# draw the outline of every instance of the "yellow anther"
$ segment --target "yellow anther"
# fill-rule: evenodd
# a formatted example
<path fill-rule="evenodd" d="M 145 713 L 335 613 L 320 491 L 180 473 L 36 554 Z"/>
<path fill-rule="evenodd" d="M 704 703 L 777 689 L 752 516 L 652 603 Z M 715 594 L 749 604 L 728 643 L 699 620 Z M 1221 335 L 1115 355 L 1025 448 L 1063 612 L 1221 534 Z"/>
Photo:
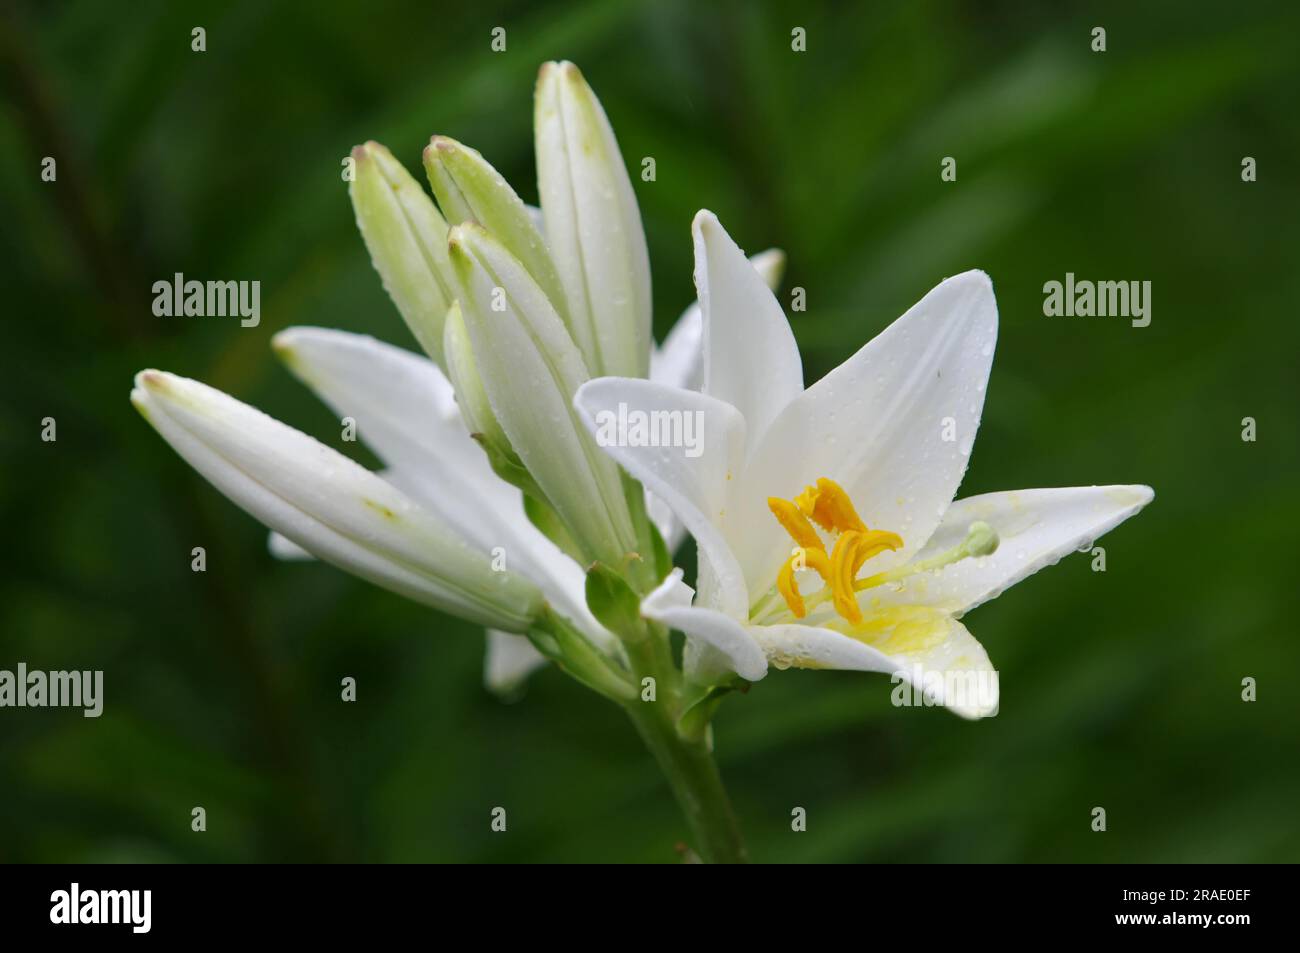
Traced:
<path fill-rule="evenodd" d="M 817 548 L 805 548 L 796 552 L 784 563 L 777 576 L 777 589 L 796 618 L 803 618 L 806 614 L 806 608 L 793 574 L 798 569 L 811 569 L 817 572 L 828 584 L 831 576 L 831 560 L 820 546 Z"/>
<path fill-rule="evenodd" d="M 796 505 L 787 500 L 770 496 L 767 501 L 770 509 L 773 514 L 798 545 L 806 549 L 824 550 L 824 546 L 816 531 Z"/>
<path fill-rule="evenodd" d="M 859 560 L 854 569 L 855 576 L 863 562 L 887 550 L 894 551 L 903 547 L 903 539 L 893 532 L 878 530 L 867 530 L 864 534 L 864 539 L 859 552 Z"/>
<path fill-rule="evenodd" d="M 819 478 L 815 487 L 808 487 L 794 499 L 800 510 L 828 532 L 866 531 L 867 527 L 858 515 L 847 493 L 835 482 L 826 478 Z"/>
<path fill-rule="evenodd" d="M 857 604 L 853 589 L 854 565 L 857 561 L 856 556 L 863 535 L 855 530 L 840 535 L 836 541 L 831 558 L 831 585 L 835 610 L 842 617 L 855 624 L 861 622 L 861 611 Z"/>
<path fill-rule="evenodd" d="M 814 514 L 818 497 L 818 490 L 813 486 L 808 486 L 802 492 L 795 496 L 794 501 L 800 510 L 806 515 L 810 517 Z M 825 527 L 829 530 L 831 527 Z"/>
<path fill-rule="evenodd" d="M 807 608 L 793 576 L 798 568 L 813 569 L 820 574 L 826 585 L 825 591 L 814 596 L 815 602 L 822 602 L 828 593 L 838 614 L 855 625 L 862 621 L 862 613 L 856 601 L 856 576 L 866 561 L 887 550 L 896 550 L 903 545 L 902 539 L 892 532 L 869 529 L 858 515 L 846 492 L 832 480 L 822 478 L 798 495 L 793 502 L 774 497 L 768 499 L 769 508 L 801 549 L 783 564 L 777 576 L 777 590 L 796 619 L 807 615 Z M 827 531 L 838 534 L 832 552 L 828 554 L 810 519 Z"/>

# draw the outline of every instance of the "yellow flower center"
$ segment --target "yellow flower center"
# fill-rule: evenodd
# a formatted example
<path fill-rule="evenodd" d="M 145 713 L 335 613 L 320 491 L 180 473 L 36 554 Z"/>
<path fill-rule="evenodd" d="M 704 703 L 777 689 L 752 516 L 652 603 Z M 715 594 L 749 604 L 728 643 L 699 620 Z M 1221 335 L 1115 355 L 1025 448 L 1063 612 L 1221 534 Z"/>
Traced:
<path fill-rule="evenodd" d="M 791 613 L 802 620 L 807 614 L 807 607 L 797 585 L 795 572 L 806 569 L 818 572 L 829 591 L 837 614 L 855 626 L 862 622 L 862 613 L 857 601 L 855 584 L 857 575 L 866 561 L 887 550 L 898 550 L 904 541 L 894 532 L 870 529 L 858 515 L 847 493 L 836 482 L 823 477 L 795 497 L 793 501 L 771 496 L 767 502 L 773 514 L 798 546 L 778 572 L 776 586 Z M 830 554 L 814 526 L 814 522 L 834 538 Z"/>

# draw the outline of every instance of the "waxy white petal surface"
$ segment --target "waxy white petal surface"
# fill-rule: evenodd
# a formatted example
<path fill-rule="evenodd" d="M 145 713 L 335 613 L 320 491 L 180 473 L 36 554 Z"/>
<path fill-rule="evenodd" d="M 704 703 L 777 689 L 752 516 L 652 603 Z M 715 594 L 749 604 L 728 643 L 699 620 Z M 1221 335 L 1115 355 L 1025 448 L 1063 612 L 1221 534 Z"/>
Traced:
<path fill-rule="evenodd" d="M 741 568 L 726 540 L 728 486 L 743 461 L 745 438 L 744 421 L 732 406 L 700 393 L 668 387 L 651 381 L 623 378 L 601 378 L 584 384 L 574 399 L 584 422 L 598 443 L 606 415 L 619 415 L 621 404 L 629 414 L 671 413 L 697 415 L 702 422 L 703 453 L 692 458 L 681 446 L 633 446 L 621 441 L 601 447 L 639 480 L 645 487 L 672 509 L 698 543 L 701 561 L 701 599 L 705 605 L 737 616 L 748 607 Z"/>
<path fill-rule="evenodd" d="M 899 533 L 905 546 L 872 561 L 875 571 L 906 562 L 927 542 L 954 496 L 967 467 L 983 406 L 997 334 L 997 311 L 990 281 L 982 272 L 968 272 L 944 281 L 858 352 L 795 399 L 781 413 L 751 457 L 739 498 L 741 535 L 735 538 L 750 585 L 770 577 L 788 554 L 788 538 L 766 511 L 767 496 L 790 497 L 820 477 L 830 477 L 846 490 L 867 526 Z"/>
<path fill-rule="evenodd" d="M 549 249 L 564 288 L 570 329 L 593 375 L 646 377 L 651 337 L 651 295 L 649 261 L 641 219 L 631 181 L 606 115 L 578 69 L 570 62 L 544 64 L 538 76 L 535 101 L 535 130 L 538 183 Z"/>
<path fill-rule="evenodd" d="M 703 317 L 698 299 L 686 309 L 672 327 L 661 345 L 652 349 L 649 379 L 671 386 L 700 391 L 703 383 Z M 751 257 L 749 261 L 768 287 L 775 292 L 785 268 L 785 254 L 778 249 L 769 249 Z"/>
<path fill-rule="evenodd" d="M 691 640 L 701 642 L 718 655 L 725 664 L 713 667 L 698 654 L 693 658 L 688 657 L 688 676 L 697 678 L 713 676 L 727 669 L 750 681 L 757 681 L 767 673 L 767 662 L 762 649 L 746 629 L 730 615 L 713 609 L 694 607 L 691 603 L 694 592 L 682 582 L 682 569 L 673 570 L 667 578 L 641 602 L 641 612 L 645 617 L 681 631 Z"/>
<path fill-rule="evenodd" d="M 1139 485 L 1117 485 L 994 492 L 953 502 L 937 530 L 916 558 L 922 561 L 960 544 L 972 522 L 983 521 L 998 530 L 999 548 L 989 556 L 957 562 L 938 571 L 908 577 L 897 592 L 893 587 L 882 588 L 880 596 L 886 603 L 923 604 L 942 608 L 958 616 L 995 597 L 1011 586 L 1097 539 L 1141 510 L 1155 496 L 1150 487 Z"/>
<path fill-rule="evenodd" d="M 381 476 L 445 520 L 485 553 L 501 552 L 509 569 L 519 572 L 540 586 L 550 600 L 596 642 L 611 645 L 614 638 L 589 615 L 584 598 L 585 577 L 581 569 L 532 524 L 524 512 L 520 491 L 497 477 L 461 417 L 450 383 L 430 360 L 363 335 L 316 328 L 292 328 L 278 334 L 273 344 L 285 363 L 338 414 L 355 418 L 359 436 L 391 467 Z"/>
<path fill-rule="evenodd" d="M 492 571 L 488 559 L 452 528 L 388 482 L 317 441 L 224 394 L 199 382 L 156 371 L 139 373 L 131 401 L 182 457 L 235 503 L 303 549 L 350 572 L 416 600 L 498 628 L 523 631 L 540 608 L 541 592 L 516 574 Z"/>
<path fill-rule="evenodd" d="M 573 395 L 588 376 L 584 362 L 558 315 L 522 265 L 480 227 L 464 224 L 452 230 L 451 257 L 460 286 L 459 297 L 474 356 L 493 411 L 516 452 L 586 555 L 618 567 L 637 545 L 617 465 L 597 448 L 573 408 Z M 503 311 L 493 310 L 494 301 L 502 302 Z"/>
<path fill-rule="evenodd" d="M 695 250 L 695 280 L 703 321 L 703 392 L 732 405 L 743 414 L 750 444 L 757 447 L 773 418 L 804 391 L 801 359 L 790 325 L 771 290 L 711 212 L 700 211 L 691 224 Z"/>

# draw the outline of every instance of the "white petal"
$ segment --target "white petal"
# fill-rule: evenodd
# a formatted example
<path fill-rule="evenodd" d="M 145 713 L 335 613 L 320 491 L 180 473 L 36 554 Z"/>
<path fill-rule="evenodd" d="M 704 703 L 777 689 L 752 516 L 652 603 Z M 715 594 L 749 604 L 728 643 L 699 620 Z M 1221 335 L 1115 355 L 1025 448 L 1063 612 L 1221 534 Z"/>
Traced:
<path fill-rule="evenodd" d="M 416 501 L 426 506 L 436 515 L 443 516 L 439 508 L 442 502 L 425 479 L 413 477 L 408 480 L 400 477 L 394 480 L 394 470 L 378 471 L 376 474 L 389 482 Z M 267 539 L 268 551 L 274 558 L 284 561 L 314 561 L 314 556 L 277 532 L 270 531 Z M 473 539 L 476 548 L 486 551 L 491 548 Z"/>
<path fill-rule="evenodd" d="M 315 559 L 312 555 L 302 548 L 277 532 L 268 532 L 267 544 L 269 553 L 275 558 L 284 561 L 309 561 Z"/>
<path fill-rule="evenodd" d="M 521 264 L 479 226 L 461 225 L 451 231 L 450 256 L 460 287 L 460 304 L 478 369 L 494 413 L 518 455 L 587 557 L 617 566 L 637 545 L 621 477 L 614 463 L 597 448 L 578 420 L 572 404 L 574 394 L 588 376 L 582 358 L 557 314 Z"/>
<path fill-rule="evenodd" d="M 703 362 L 703 331 L 702 316 L 698 301 L 686 309 L 668 333 L 662 345 L 652 349 L 649 378 L 659 383 L 685 389 L 699 390 L 702 384 Z"/>
<path fill-rule="evenodd" d="M 861 642 L 829 629 L 803 624 L 750 626 L 751 634 L 763 650 L 770 664 L 777 669 L 798 668 L 893 672 L 899 667 L 893 658 Z"/>
<path fill-rule="evenodd" d="M 617 641 L 590 616 L 585 604 L 583 571 L 527 519 L 519 490 L 499 479 L 462 421 L 450 384 L 433 361 L 365 336 L 318 328 L 291 328 L 276 335 L 273 345 L 289 367 L 340 415 L 356 419 L 358 435 L 389 465 L 382 477 L 450 523 L 484 553 L 500 549 L 510 570 L 518 571 L 539 585 L 554 604 L 598 644 L 608 647 Z"/>
<path fill-rule="evenodd" d="M 735 408 L 700 393 L 667 387 L 644 379 L 602 378 L 584 384 L 575 397 L 575 405 L 598 445 L 676 513 L 699 545 L 703 577 L 707 563 L 709 584 L 701 583 L 701 603 L 741 618 L 749 605 L 739 567 L 724 536 L 729 483 L 740 464 L 744 445 L 744 423 Z M 680 431 L 684 438 L 688 422 L 699 439 L 697 447 L 649 445 L 632 446 L 637 432 L 631 427 L 620 434 L 621 423 L 673 418 L 684 423 Z"/>
<path fill-rule="evenodd" d="M 573 63 L 546 63 L 539 72 L 535 104 L 535 133 L 539 191 L 545 219 L 547 243 L 565 289 L 571 331 L 593 374 L 645 377 L 650 347 L 651 292 L 648 254 L 635 194 L 615 137 L 602 107 Z"/>
<path fill-rule="evenodd" d="M 684 571 L 680 568 L 674 568 L 657 587 L 643 598 L 641 605 L 642 614 L 649 618 L 657 618 L 659 613 L 673 609 L 690 607 L 694 597 L 694 590 L 683 582 Z"/>
<path fill-rule="evenodd" d="M 755 254 L 749 258 L 750 263 L 758 273 L 769 289 L 775 292 L 779 285 L 785 269 L 786 261 L 785 253 L 780 248 L 772 248 Z"/>
<path fill-rule="evenodd" d="M 697 300 L 689 306 L 670 330 L 661 346 L 652 349 L 649 379 L 672 386 L 699 391 L 703 381 L 703 320 L 700 306 Z M 770 249 L 752 256 L 749 261 L 770 289 L 775 291 L 784 269 L 785 255 L 778 249 Z"/>
<path fill-rule="evenodd" d="M 965 471 L 982 410 L 997 332 L 997 313 L 991 283 L 983 272 L 971 271 L 944 281 L 857 353 L 810 388 L 784 410 L 750 460 L 743 497 L 745 570 L 752 585 L 768 586 L 790 543 L 766 510 L 767 496 L 791 497 L 820 477 L 828 477 L 845 487 L 866 525 L 899 533 L 905 544 L 900 552 L 877 557 L 871 564 L 874 572 L 906 560 L 927 541 L 953 497 Z"/>
<path fill-rule="evenodd" d="M 645 495 L 647 514 L 662 538 L 670 555 L 678 549 L 687 534 L 685 526 L 676 516 L 666 503 L 647 490 Z"/>
<path fill-rule="evenodd" d="M 524 630 L 537 612 L 542 594 L 519 575 L 492 571 L 487 555 L 475 549 L 444 522 L 378 476 L 313 439 L 220 392 L 198 382 L 151 370 L 139 373 L 131 401 L 182 457 L 236 504 L 313 555 L 396 592 L 478 622 L 509 630 Z"/>
<path fill-rule="evenodd" d="M 907 577 L 900 592 L 881 588 L 882 601 L 921 604 L 942 608 L 958 616 L 982 603 L 997 597 L 1007 588 L 1095 540 L 1141 510 L 1155 496 L 1149 486 L 1119 485 L 995 492 L 953 502 L 929 543 L 916 556 L 922 560 L 948 551 L 962 542 L 971 523 L 983 520 L 997 531 L 1001 543 L 992 556 L 964 559 L 938 571 Z"/>
<path fill-rule="evenodd" d="M 546 664 L 548 660 L 538 651 L 526 637 L 488 628 L 486 635 L 484 682 L 488 689 L 496 694 L 509 695 L 533 672 Z"/>
<path fill-rule="evenodd" d="M 460 467 L 467 456 L 477 460 L 484 457 L 461 422 L 450 383 L 432 361 L 364 335 L 314 327 L 292 327 L 275 335 L 271 344 L 289 369 L 339 415 L 355 419 L 358 435 L 389 467 L 414 469 Z"/>
<path fill-rule="evenodd" d="M 749 681 L 757 681 L 766 674 L 767 665 L 762 650 L 744 626 L 733 618 L 716 610 L 691 607 L 693 591 L 682 582 L 682 569 L 674 569 L 666 579 L 642 601 L 641 612 L 646 617 L 683 632 L 688 640 L 698 640 L 712 649 L 723 662 L 726 670 L 732 671 Z M 697 655 L 688 668 L 688 673 L 696 680 L 711 681 L 718 671 L 709 672 L 702 663 L 702 657 Z"/>
<path fill-rule="evenodd" d="M 909 665 L 905 670 L 915 688 L 923 690 L 932 690 L 935 701 L 964 718 L 977 719 L 998 714 L 1001 684 L 984 648 L 960 621 L 949 619 L 951 629 L 942 643 L 927 651 L 903 658 Z"/>
<path fill-rule="evenodd" d="M 358 436 L 389 465 L 388 480 L 430 506 L 486 552 L 499 545 L 512 549 L 514 530 L 524 520 L 518 491 L 498 479 L 461 419 L 449 381 L 432 361 L 366 336 L 325 329 L 300 327 L 277 333 L 273 345 L 288 367 L 339 415 L 355 419 Z M 518 510 L 518 518 L 505 525 L 497 516 Z"/>
<path fill-rule="evenodd" d="M 751 443 L 756 446 L 777 414 L 803 391 L 802 365 L 793 333 L 775 296 L 711 212 L 699 211 L 692 224 L 695 253 L 695 281 L 703 318 L 704 392 L 736 407 L 744 416 Z"/>
<path fill-rule="evenodd" d="M 804 625 L 753 626 L 749 629 L 774 667 L 852 670 L 897 674 L 896 686 L 903 677 L 918 689 L 931 689 L 934 701 L 967 718 L 985 717 L 997 712 L 999 687 L 997 677 L 982 646 L 959 622 L 940 612 L 927 612 L 922 616 L 900 616 L 873 637 L 873 645 L 826 628 Z"/>

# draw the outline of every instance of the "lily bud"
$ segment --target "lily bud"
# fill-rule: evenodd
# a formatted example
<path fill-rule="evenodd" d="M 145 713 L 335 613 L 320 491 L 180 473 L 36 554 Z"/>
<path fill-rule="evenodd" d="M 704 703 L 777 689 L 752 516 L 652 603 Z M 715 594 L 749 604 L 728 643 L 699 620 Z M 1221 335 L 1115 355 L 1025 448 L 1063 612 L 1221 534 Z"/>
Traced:
<path fill-rule="evenodd" d="M 490 406 L 516 453 L 588 562 L 598 560 L 619 568 L 636 548 L 636 537 L 617 465 L 596 444 L 579 421 L 572 405 L 573 393 L 589 377 L 582 357 L 550 302 L 519 261 L 480 226 L 469 224 L 452 228 L 449 239 L 450 258 L 469 342 Z"/>
<path fill-rule="evenodd" d="M 202 383 L 155 370 L 138 373 L 130 399 L 142 415 L 185 460 L 232 501 L 306 552 L 404 596 L 497 629 L 526 632 L 534 623 L 544 603 L 540 589 L 519 575 L 493 569 L 488 553 L 471 545 L 447 523 L 380 477 L 310 437 Z"/>
<path fill-rule="evenodd" d="M 566 293 L 570 330 L 593 376 L 646 377 L 651 337 L 651 289 L 647 248 L 635 194 L 610 124 L 597 98 L 572 62 L 546 63 L 540 71 L 535 94 L 535 138 L 539 188 L 549 250 Z"/>
<path fill-rule="evenodd" d="M 471 434 L 481 442 L 508 456 L 517 458 L 504 431 L 493 412 L 476 365 L 459 303 L 454 301 L 448 312 L 444 329 L 444 353 L 447 365 L 448 376 L 452 384 L 461 414 Z"/>
<path fill-rule="evenodd" d="M 447 292 L 448 270 L 446 248 L 447 225 L 422 187 L 384 146 L 372 141 L 352 149 L 356 174 L 349 188 L 358 226 L 383 285 L 419 344 L 436 363 L 442 364 L 442 327 L 451 298 Z"/>
<path fill-rule="evenodd" d="M 567 316 L 567 306 L 563 289 L 542 235 L 534 220 L 535 216 L 498 172 L 475 150 L 447 137 L 435 136 L 423 153 L 426 172 L 445 219 L 452 224 L 475 222 L 481 225 L 517 258 L 541 288 L 562 318 Z"/>

